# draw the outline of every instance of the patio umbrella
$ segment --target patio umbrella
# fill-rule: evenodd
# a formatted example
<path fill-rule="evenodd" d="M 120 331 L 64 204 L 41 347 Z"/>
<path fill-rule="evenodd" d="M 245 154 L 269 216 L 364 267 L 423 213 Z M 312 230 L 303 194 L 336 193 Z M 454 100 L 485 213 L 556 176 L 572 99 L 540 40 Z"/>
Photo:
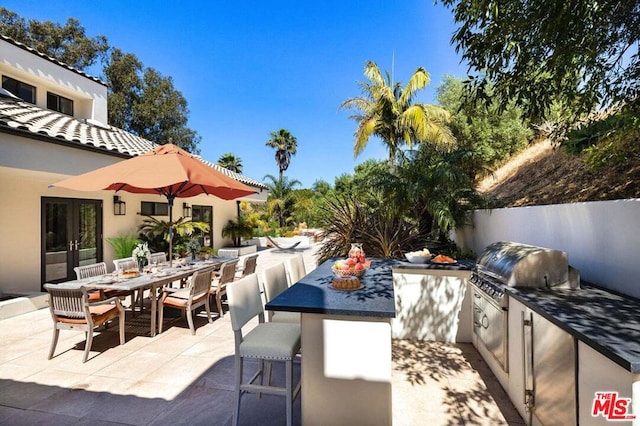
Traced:
<path fill-rule="evenodd" d="M 173 226 L 172 209 L 175 197 L 186 198 L 203 194 L 212 195 L 225 200 L 230 200 L 256 193 L 256 191 L 245 185 L 205 164 L 197 157 L 172 144 L 166 144 L 148 152 L 130 159 L 63 180 L 48 186 L 83 191 L 108 190 L 145 194 L 158 194 L 167 197 L 169 208 L 169 257 L 171 263 L 173 254 L 172 250 Z"/>

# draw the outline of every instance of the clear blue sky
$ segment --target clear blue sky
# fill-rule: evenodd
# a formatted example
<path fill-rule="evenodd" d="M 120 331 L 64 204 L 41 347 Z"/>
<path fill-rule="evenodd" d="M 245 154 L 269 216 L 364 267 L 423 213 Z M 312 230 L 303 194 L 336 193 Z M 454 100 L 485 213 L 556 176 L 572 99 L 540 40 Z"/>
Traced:
<path fill-rule="evenodd" d="M 353 172 L 354 166 L 369 158 L 384 159 L 387 154 L 380 141 L 374 138 L 358 158 L 353 157 L 353 133 L 357 124 L 338 106 L 345 100 L 360 94 L 357 82 L 365 80 L 363 73 L 365 62 L 372 59 L 383 70 L 390 70 L 395 56 L 394 80 L 405 83 L 416 68 L 423 66 L 431 75 L 431 85 L 417 98 L 418 102 L 435 103 L 435 91 L 446 73 L 464 78 L 466 71 L 449 42 L 454 28 L 452 13 L 430 0 L 386 0 L 262 1 L 248 2 L 216 1 L 94 1 L 78 0 L 53 1 L 9 0 L 2 5 L 26 19 L 49 20 L 63 24 L 72 16 L 84 26 L 88 36 L 105 35 L 110 45 L 137 56 L 143 64 L 173 78 L 174 85 L 187 99 L 190 112 L 188 125 L 202 136 L 201 155 L 214 163 L 223 153 L 230 152 L 241 158 L 245 175 L 261 181 L 266 174 L 278 175 L 273 150 L 265 145 L 270 133 L 284 127 L 298 138 L 298 150 L 285 174 L 309 188 L 317 178 L 333 184 L 336 176 Z"/>

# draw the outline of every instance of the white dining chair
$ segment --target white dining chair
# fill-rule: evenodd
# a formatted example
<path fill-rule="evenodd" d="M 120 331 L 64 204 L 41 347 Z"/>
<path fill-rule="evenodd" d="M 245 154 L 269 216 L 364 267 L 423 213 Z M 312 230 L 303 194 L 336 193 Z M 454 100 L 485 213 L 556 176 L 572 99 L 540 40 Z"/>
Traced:
<path fill-rule="evenodd" d="M 265 303 L 268 303 L 281 293 L 288 288 L 287 278 L 284 263 L 280 263 L 267 268 L 263 269 L 262 274 L 262 280 L 264 291 Z M 278 322 L 300 324 L 300 313 L 294 312 L 272 311 L 268 311 L 269 322 Z"/>
<path fill-rule="evenodd" d="M 300 381 L 294 389 L 293 380 L 293 361 L 300 349 L 301 341 L 300 326 L 296 324 L 264 322 L 264 313 L 258 280 L 255 273 L 239 280 L 228 284 L 227 290 L 229 309 L 235 344 L 235 386 L 234 393 L 235 405 L 233 417 L 233 426 L 237 425 L 239 421 L 241 397 L 244 392 L 265 393 L 286 396 L 286 425 L 291 426 L 293 415 L 293 401 L 300 391 Z M 271 362 L 285 362 L 285 388 L 271 386 L 269 378 Z M 243 383 L 244 358 L 255 359 L 259 361 L 259 369 L 248 382 Z M 257 317 L 259 322 L 247 333 L 243 334 L 243 327 Z M 261 384 L 256 383 L 257 378 L 261 378 Z M 267 367 L 265 372 L 265 362 Z"/>
<path fill-rule="evenodd" d="M 285 265 L 287 273 L 288 285 L 290 286 L 294 284 L 307 275 L 303 254 L 297 254 L 287 259 Z"/>

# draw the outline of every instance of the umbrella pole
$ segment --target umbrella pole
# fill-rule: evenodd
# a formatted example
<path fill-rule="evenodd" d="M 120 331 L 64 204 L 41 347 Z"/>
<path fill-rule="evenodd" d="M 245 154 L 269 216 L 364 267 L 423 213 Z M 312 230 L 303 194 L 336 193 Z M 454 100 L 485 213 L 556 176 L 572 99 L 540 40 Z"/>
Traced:
<path fill-rule="evenodd" d="M 173 253 L 172 247 L 173 235 L 173 227 L 172 216 L 173 204 L 174 198 L 170 196 L 168 197 L 169 217 L 169 266 L 172 267 Z"/>

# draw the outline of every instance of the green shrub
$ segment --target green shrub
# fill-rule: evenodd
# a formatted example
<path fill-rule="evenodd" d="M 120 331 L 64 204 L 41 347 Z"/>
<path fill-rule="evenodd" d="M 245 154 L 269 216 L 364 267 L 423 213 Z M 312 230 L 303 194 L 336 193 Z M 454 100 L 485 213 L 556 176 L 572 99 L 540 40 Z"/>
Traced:
<path fill-rule="evenodd" d="M 116 259 L 120 259 L 124 258 L 131 257 L 133 249 L 138 245 L 141 241 L 137 239 L 134 235 L 130 234 L 131 235 L 121 235 L 105 239 L 111 246 L 114 250 L 114 255 Z"/>

